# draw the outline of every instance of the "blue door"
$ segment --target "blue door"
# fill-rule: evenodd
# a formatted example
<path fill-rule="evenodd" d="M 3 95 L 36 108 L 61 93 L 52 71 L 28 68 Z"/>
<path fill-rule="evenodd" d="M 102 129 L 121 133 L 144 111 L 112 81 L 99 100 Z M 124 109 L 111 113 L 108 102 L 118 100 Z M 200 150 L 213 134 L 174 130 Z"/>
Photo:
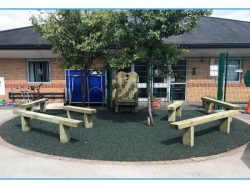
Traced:
<path fill-rule="evenodd" d="M 66 96 L 69 103 L 81 103 L 83 96 L 85 99 L 85 103 L 105 103 L 106 101 L 105 96 L 106 86 L 106 82 L 105 73 L 103 72 L 89 71 L 89 74 L 87 82 L 88 92 L 85 97 L 82 93 L 81 86 L 81 81 L 86 79 L 85 71 L 81 72 L 83 73 L 83 79 L 81 79 L 80 72 L 80 70 L 66 70 Z"/>

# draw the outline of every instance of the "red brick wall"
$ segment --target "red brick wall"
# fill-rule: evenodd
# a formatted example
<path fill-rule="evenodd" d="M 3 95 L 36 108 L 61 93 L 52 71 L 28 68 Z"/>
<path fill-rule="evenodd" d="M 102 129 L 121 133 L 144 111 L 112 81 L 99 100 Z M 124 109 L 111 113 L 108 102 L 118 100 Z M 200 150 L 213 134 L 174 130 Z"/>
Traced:
<path fill-rule="evenodd" d="M 24 89 L 29 87 L 35 84 L 29 84 L 27 80 L 27 70 L 26 59 L 0 59 L 0 77 L 4 77 L 5 81 L 5 96 L 0 96 L 0 98 L 5 100 L 7 101 L 11 101 L 8 97 L 9 92 L 13 91 L 18 92 L 20 92 L 20 89 L 15 89 L 18 88 L 23 87 Z M 51 62 L 51 79 L 52 77 L 51 83 L 45 84 L 42 86 L 40 92 L 64 92 L 65 88 L 65 74 L 64 69 L 63 69 L 59 67 L 59 61 L 56 59 L 52 59 Z M 63 100 L 58 100 L 61 101 Z"/>
<path fill-rule="evenodd" d="M 187 87 L 186 96 L 187 102 L 194 103 L 200 102 L 200 98 L 203 96 L 217 97 L 217 77 L 214 77 L 210 76 L 210 59 L 190 59 L 186 61 L 188 61 L 187 74 Z M 232 102 L 236 102 L 247 103 L 250 97 L 250 88 L 246 87 L 244 83 L 244 75 L 248 69 L 249 71 L 250 69 L 250 59 L 245 59 L 242 64 L 243 74 L 242 72 L 240 82 L 228 82 L 227 86 L 226 99 L 227 101 Z M 192 75 L 192 69 L 196 67 L 196 75 Z"/>

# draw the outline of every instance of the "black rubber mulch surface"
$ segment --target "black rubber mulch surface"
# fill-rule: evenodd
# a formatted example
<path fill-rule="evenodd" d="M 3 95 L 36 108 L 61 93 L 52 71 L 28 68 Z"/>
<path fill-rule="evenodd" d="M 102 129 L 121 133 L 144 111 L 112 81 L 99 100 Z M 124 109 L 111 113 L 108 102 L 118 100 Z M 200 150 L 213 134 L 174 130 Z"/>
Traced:
<path fill-rule="evenodd" d="M 107 110 L 98 110 L 98 112 L 94 117 L 94 128 L 89 129 L 83 128 L 71 128 L 71 142 L 63 144 L 59 142 L 59 125 L 37 120 L 31 120 L 32 131 L 28 132 L 21 132 L 20 117 L 12 119 L 4 123 L 0 128 L 0 134 L 3 139 L 12 144 L 26 149 L 48 154 L 53 155 L 84 159 L 99 160 L 122 161 L 147 161 L 170 160 L 182 159 L 194 157 L 207 156 L 224 152 L 240 146 L 247 143 L 250 139 L 250 126 L 240 120 L 234 119 L 231 124 L 231 130 L 230 134 L 223 134 L 219 132 L 219 121 L 208 123 L 195 127 L 195 147 L 186 146 L 182 144 L 182 130 L 171 129 L 166 121 L 167 117 L 166 111 L 162 110 L 154 110 L 155 126 L 150 127 L 145 124 L 145 120 L 147 114 L 146 110 L 141 110 L 136 114 L 125 113 L 121 114 L 117 114 Z M 181 120 L 205 115 L 204 111 L 192 110 L 184 110 Z M 62 110 L 50 110 L 45 113 L 66 117 L 66 112 Z M 82 119 L 82 114 L 74 113 L 73 118 L 78 119 Z"/>

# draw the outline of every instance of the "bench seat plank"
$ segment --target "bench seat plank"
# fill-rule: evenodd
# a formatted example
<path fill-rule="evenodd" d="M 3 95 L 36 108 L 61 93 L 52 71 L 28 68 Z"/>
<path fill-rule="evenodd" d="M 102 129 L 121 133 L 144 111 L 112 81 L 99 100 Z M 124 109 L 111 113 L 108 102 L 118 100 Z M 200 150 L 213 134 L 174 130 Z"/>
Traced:
<path fill-rule="evenodd" d="M 174 110 L 179 107 L 183 105 L 183 101 L 177 101 L 173 103 L 169 105 L 168 105 L 167 109 L 170 110 Z"/>
<path fill-rule="evenodd" d="M 220 105 L 226 108 L 226 109 L 239 110 L 241 109 L 240 106 L 226 102 L 219 100 L 208 97 L 201 97 L 201 99 L 202 101 L 216 104 Z"/>
<path fill-rule="evenodd" d="M 64 106 L 63 109 L 65 110 L 77 112 L 82 113 L 88 114 L 92 114 L 96 113 L 96 109 L 86 108 L 81 107 L 69 106 Z"/>
<path fill-rule="evenodd" d="M 213 121 L 229 117 L 239 114 L 239 111 L 237 110 L 230 110 L 228 111 L 220 112 L 203 116 L 190 119 L 180 121 L 171 123 L 171 127 L 178 129 L 183 129 L 194 126 L 205 123 L 212 121 Z"/>
<path fill-rule="evenodd" d="M 95 112 L 96 114 L 96 109 L 86 108 L 81 107 L 69 106 L 64 106 L 63 109 L 66 110 L 67 110 L 67 117 L 70 118 L 71 118 L 70 111 L 76 112 L 83 113 L 84 118 L 83 116 L 84 126 L 87 128 L 92 128 L 93 126 L 93 121 L 92 116 Z"/>
<path fill-rule="evenodd" d="M 44 103 L 48 101 L 48 99 L 46 98 L 42 98 L 44 99 L 38 99 L 38 100 L 23 104 L 20 105 L 22 109 L 23 108 L 28 108 L 34 106 L 36 104 Z"/>
<path fill-rule="evenodd" d="M 70 141 L 70 128 L 73 127 L 77 127 L 81 126 L 82 122 L 82 121 L 72 119 L 61 117 L 51 115 L 43 114 L 35 112 L 24 110 L 14 110 L 13 113 L 21 116 L 21 127 L 23 132 L 27 132 L 31 130 L 30 124 L 30 120 L 32 119 L 36 119 L 40 120 L 54 123 L 59 124 L 59 128 L 60 142 L 64 143 Z"/>
<path fill-rule="evenodd" d="M 168 121 L 171 122 L 175 122 L 176 120 L 176 116 L 177 116 L 181 117 L 181 113 L 182 109 L 183 101 L 177 101 L 173 103 L 169 105 L 168 105 L 167 109 L 168 113 Z"/>
<path fill-rule="evenodd" d="M 178 129 L 183 129 L 183 139 L 182 137 L 183 144 L 191 146 L 191 147 L 194 146 L 194 126 L 209 122 L 218 120 L 222 121 L 220 123 L 220 132 L 227 134 L 230 132 L 230 125 L 232 118 L 232 116 L 237 115 L 239 112 L 239 110 L 230 110 L 228 111 L 220 112 L 203 116 L 185 120 L 177 122 L 170 123 L 170 127 Z"/>
<path fill-rule="evenodd" d="M 61 124 L 66 125 L 72 127 L 79 127 L 82 122 L 83 121 L 61 117 L 45 114 L 43 114 L 35 112 L 23 110 L 14 110 L 13 112 L 14 114 L 26 117 L 33 118 L 31 119 L 36 119 L 53 123 L 57 124 Z"/>

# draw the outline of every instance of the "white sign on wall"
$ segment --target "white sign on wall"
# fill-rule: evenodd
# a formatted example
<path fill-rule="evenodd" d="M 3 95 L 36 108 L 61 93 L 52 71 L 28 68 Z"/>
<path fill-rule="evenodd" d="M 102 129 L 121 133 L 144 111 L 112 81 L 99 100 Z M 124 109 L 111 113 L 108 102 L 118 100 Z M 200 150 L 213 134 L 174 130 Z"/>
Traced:
<path fill-rule="evenodd" d="M 210 76 L 218 76 L 218 65 L 210 65 Z"/>
<path fill-rule="evenodd" d="M 0 77 L 0 95 L 5 95 L 5 90 L 4 77 Z"/>

